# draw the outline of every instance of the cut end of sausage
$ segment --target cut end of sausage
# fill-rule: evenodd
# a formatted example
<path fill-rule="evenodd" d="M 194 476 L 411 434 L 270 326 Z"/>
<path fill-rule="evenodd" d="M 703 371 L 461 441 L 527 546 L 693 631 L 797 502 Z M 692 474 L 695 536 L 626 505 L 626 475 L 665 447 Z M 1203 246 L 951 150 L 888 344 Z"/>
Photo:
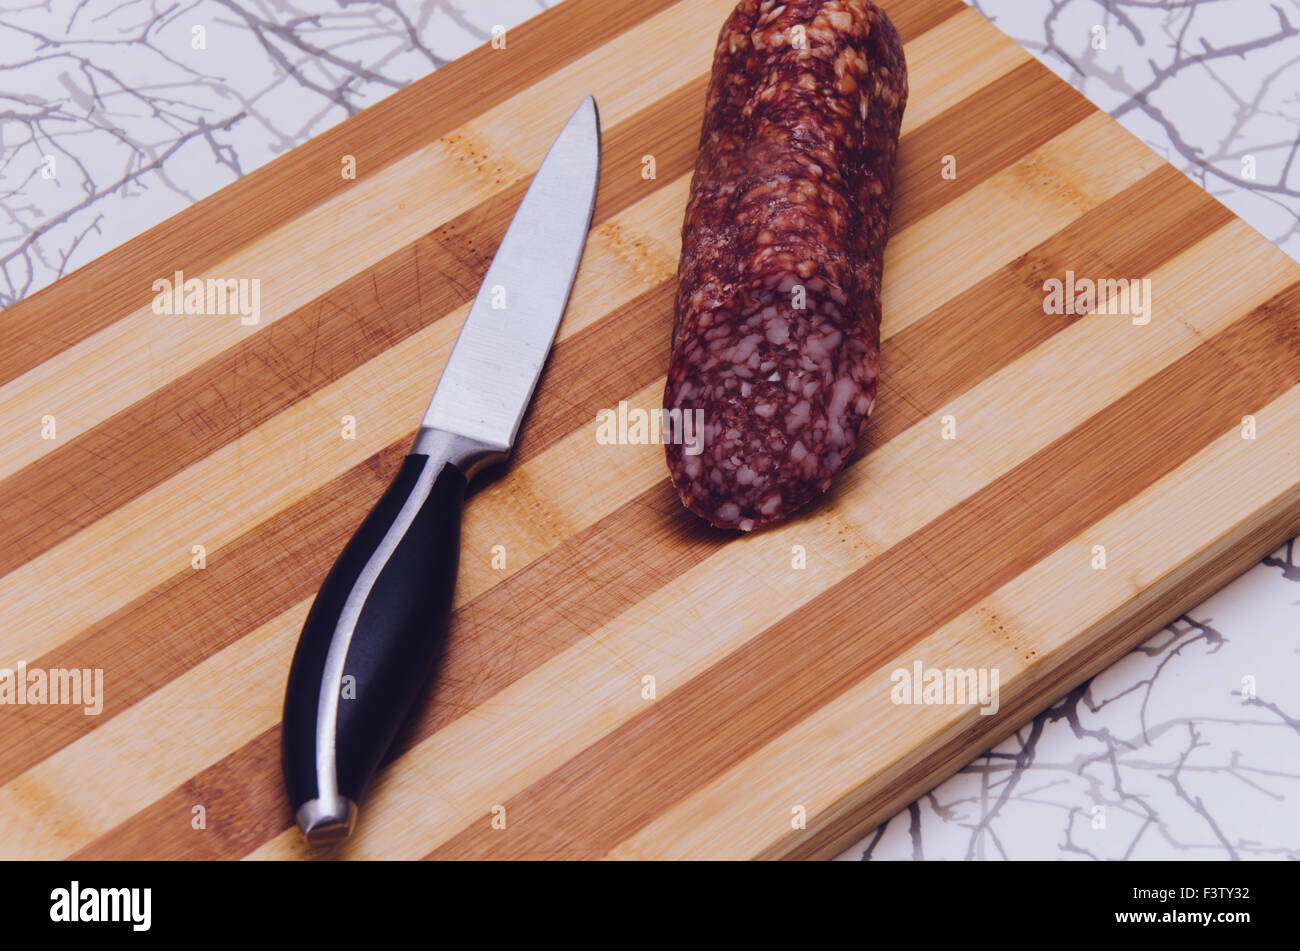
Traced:
<path fill-rule="evenodd" d="M 712 464 L 702 464 L 692 473 L 693 462 L 681 446 L 669 445 L 668 464 L 673 483 L 684 506 L 716 527 L 746 532 L 782 521 L 824 493 L 852 455 L 851 450 L 822 457 L 807 454 L 805 458 L 817 460 L 811 468 L 797 467 L 789 471 L 771 470 L 760 474 L 757 468 L 770 454 L 735 458 L 725 457 Z M 856 421 L 853 442 L 857 439 L 864 421 L 864 417 Z M 794 453 L 805 452 L 796 440 Z"/>
<path fill-rule="evenodd" d="M 805 316 L 799 321 L 783 319 L 780 312 L 765 307 L 744 320 L 734 321 L 729 339 L 700 341 L 701 352 L 675 363 L 665 393 L 665 407 L 673 418 L 686 419 L 680 438 L 667 440 L 667 462 L 673 483 L 686 507 L 719 528 L 747 531 L 780 521 L 825 492 L 853 454 L 875 400 L 876 363 L 874 335 L 832 319 Z"/>

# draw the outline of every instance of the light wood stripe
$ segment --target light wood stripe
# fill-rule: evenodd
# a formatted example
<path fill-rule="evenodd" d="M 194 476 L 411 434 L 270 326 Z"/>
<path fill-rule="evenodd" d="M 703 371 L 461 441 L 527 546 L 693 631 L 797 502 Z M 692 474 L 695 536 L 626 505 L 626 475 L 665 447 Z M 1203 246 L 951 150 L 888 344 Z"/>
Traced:
<path fill-rule="evenodd" d="M 512 466 L 469 500 L 451 648 L 437 694 L 416 718 L 365 805 L 358 837 L 333 856 L 822 856 L 1006 732 L 1259 551 L 1300 526 L 1292 444 L 1300 378 L 1300 269 L 959 2 L 885 0 L 907 44 L 911 85 L 886 271 L 880 404 L 861 452 L 827 498 L 787 526 L 735 540 L 711 531 L 680 509 L 655 447 L 597 446 L 592 417 L 621 398 L 651 407 L 661 392 L 680 226 L 713 38 L 732 1 L 594 4 L 571 0 L 521 30 L 516 63 L 467 97 L 493 52 L 480 50 L 12 310 L 0 347 L 0 421 L 25 436 L 0 461 L 0 659 L 108 669 L 105 714 L 36 707 L 0 709 L 18 743 L 0 750 L 0 849 L 6 856 L 303 857 L 278 780 L 278 702 L 298 626 L 331 560 L 393 472 L 489 257 L 556 125 L 580 95 L 597 91 L 607 136 L 597 220 L 575 294 Z M 239 265 L 271 276 L 262 326 L 235 331 L 143 316 L 148 280 L 179 267 L 196 277 Z M 956 708 L 880 708 L 880 686 L 902 657 L 1004 668 L 1004 712 L 990 719 Z M 1043 315 L 1043 282 L 1070 269 L 1089 277 L 1151 277 L 1157 303 L 1153 321 Z M 1116 570 L 1082 576 L 1074 562 L 1098 530 L 1113 540 Z M 335 183 L 337 154 L 359 150 L 365 135 L 362 178 Z M 57 446 L 34 442 L 44 412 L 61 416 Z M 212 230 L 212 208 L 248 212 L 236 228 Z M 1260 439 L 1231 441 L 1244 413 L 1258 414 Z M 808 805 L 810 829 L 791 833 L 788 799 Z M 494 803 L 507 805 L 509 829 L 491 830 L 486 816 Z M 342 414 L 358 415 L 358 440 L 336 438 Z M 208 544 L 208 569 L 188 570 L 193 543 Z M 507 570 L 491 569 L 491 545 L 507 545 Z M 794 544 L 810 553 L 807 570 L 788 568 Z M 209 829 L 191 829 L 193 806 L 208 808 Z M 940 439 L 943 416 L 956 417 L 959 439 Z M 641 699 L 644 674 L 657 677 L 657 700 Z M 658 159 L 657 179 L 640 178 L 645 153 Z M 938 174 L 947 154 L 957 157 L 956 180 Z M 1171 520 L 1200 498 L 1203 518 Z M 83 306 L 106 287 L 108 307 Z"/>
<path fill-rule="evenodd" d="M 883 289 L 884 328 L 895 333 L 981 280 L 1019 254 L 1041 242 L 1160 166 L 1160 160 L 1138 140 L 1099 134 L 1113 121 L 1099 112 L 1079 122 L 1016 162 L 943 205 L 891 239 L 885 254 L 891 280 Z M 997 221 L 1001 226 L 974 245 L 963 223 L 970 221 Z M 1012 203 L 1024 213 L 1012 217 L 1002 213 Z M 1058 185 L 1062 179 L 1071 183 L 1068 189 Z"/>
<path fill-rule="evenodd" d="M 250 742 L 280 722 L 283 670 L 288 664 L 310 602 L 304 601 L 167 684 L 105 725 L 53 754 L 0 789 L 0 858 L 57 858 L 71 854 L 151 802 L 161 791 L 172 789 L 234 747 Z M 212 808 L 215 803 L 195 800 L 169 818 L 183 828 L 189 827 L 194 804 Z M 49 822 L 51 801 L 57 803 L 56 822 Z"/>
<path fill-rule="evenodd" d="M 967 98 L 972 90 L 981 88 L 1002 77 L 1013 69 L 1031 61 L 1031 55 L 1017 44 L 1004 42 L 976 43 L 973 38 L 988 35 L 993 29 L 974 8 L 966 7 L 923 34 L 905 48 L 908 63 L 922 62 L 934 65 L 932 69 L 909 72 L 909 101 L 903 118 L 902 133 L 906 135 Z"/>
<path fill-rule="evenodd" d="M 900 143 L 894 207 L 890 227 L 897 232 L 921 217 L 940 192 L 949 201 L 1097 111 L 1082 96 L 1054 76 L 1038 62 L 1030 60 L 981 87 Z M 956 179 L 945 179 L 941 174 L 945 155 L 957 158 Z M 971 37 L 971 42 L 995 43 L 992 36 Z M 996 42 L 1009 42 L 998 35 Z"/>

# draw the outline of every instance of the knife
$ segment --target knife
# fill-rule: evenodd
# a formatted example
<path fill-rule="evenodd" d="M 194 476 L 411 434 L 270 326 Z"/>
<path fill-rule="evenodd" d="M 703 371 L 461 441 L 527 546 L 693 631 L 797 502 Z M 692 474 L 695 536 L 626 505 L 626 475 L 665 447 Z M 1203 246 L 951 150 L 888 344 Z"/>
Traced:
<path fill-rule="evenodd" d="M 443 372 L 411 450 L 387 490 L 340 554 L 309 610 L 293 659 L 285 694 L 282 728 L 282 767 L 296 822 L 311 845 L 345 839 L 355 826 L 359 798 L 442 654 L 458 564 L 461 507 L 468 480 L 486 466 L 508 457 L 566 306 L 591 223 L 600 165 L 600 129 L 596 102 L 588 96 L 567 121 L 530 185 L 492 261 Z"/>

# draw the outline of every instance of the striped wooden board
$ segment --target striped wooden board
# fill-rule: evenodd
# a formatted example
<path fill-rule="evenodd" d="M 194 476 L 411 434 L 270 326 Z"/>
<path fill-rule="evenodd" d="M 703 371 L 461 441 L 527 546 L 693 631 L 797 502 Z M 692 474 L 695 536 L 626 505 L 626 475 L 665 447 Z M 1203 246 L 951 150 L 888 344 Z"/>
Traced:
<path fill-rule="evenodd" d="M 511 467 L 475 491 L 468 505 L 452 645 L 441 680 L 374 787 L 343 857 L 768 857 L 829 855 L 948 775 L 1300 527 L 1300 268 L 957 0 L 884 0 L 905 41 L 911 81 L 885 287 L 881 394 L 866 447 L 823 502 L 782 527 L 739 538 L 712 531 L 682 509 L 667 481 L 661 446 L 600 445 L 594 420 L 601 408 L 657 406 L 665 371 L 679 233 L 714 39 L 734 0 L 570 0 L 333 129 L 9 310 L 0 326 L 0 413 L 7 438 L 0 477 L 0 665 L 104 670 L 103 712 L 53 705 L 0 706 L 0 853 L 8 857 L 304 857 L 278 774 L 280 699 L 297 632 L 326 570 L 397 467 L 502 231 L 562 121 L 587 92 L 599 98 L 606 151 L 596 221 L 568 313 Z M 1045 315 L 1043 283 L 1068 271 L 1087 278 L 1150 278 L 1153 318 Z M 260 280 L 261 320 L 154 314 L 154 280 L 183 275 Z M 891 703 L 891 671 L 924 667 L 997 669 L 1000 708 Z"/>

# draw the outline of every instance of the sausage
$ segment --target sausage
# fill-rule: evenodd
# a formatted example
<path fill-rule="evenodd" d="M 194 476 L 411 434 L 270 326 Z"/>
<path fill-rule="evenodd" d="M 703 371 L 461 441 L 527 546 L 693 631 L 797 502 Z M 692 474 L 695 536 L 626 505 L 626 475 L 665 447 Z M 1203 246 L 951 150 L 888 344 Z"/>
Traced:
<path fill-rule="evenodd" d="M 704 424 L 698 440 L 665 439 L 670 476 L 685 506 L 718 527 L 746 530 L 779 521 L 820 495 L 848 462 L 875 402 L 879 360 L 880 286 L 899 130 L 907 95 L 906 63 L 898 33 L 884 12 L 867 0 L 742 0 L 721 29 L 715 53 L 700 143 L 682 233 L 671 357 L 664 397 L 665 420 L 694 413 Z"/>

